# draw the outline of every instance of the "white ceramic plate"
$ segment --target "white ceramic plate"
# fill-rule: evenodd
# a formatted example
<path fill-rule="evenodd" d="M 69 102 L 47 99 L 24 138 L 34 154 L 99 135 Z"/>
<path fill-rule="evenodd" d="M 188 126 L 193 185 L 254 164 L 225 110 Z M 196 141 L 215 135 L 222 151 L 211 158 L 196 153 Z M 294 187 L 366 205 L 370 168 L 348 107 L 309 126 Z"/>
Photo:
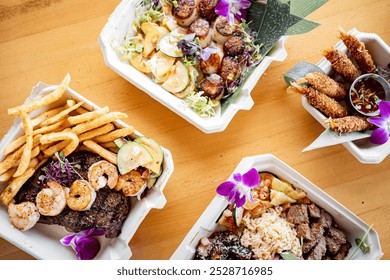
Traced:
<path fill-rule="evenodd" d="M 140 0 L 123 0 L 117 7 L 108 20 L 99 37 L 99 41 L 104 57 L 105 63 L 118 74 L 131 83 L 174 112 L 182 117 L 205 133 L 212 133 L 224 131 L 236 113 L 240 110 L 247 110 L 251 109 L 254 103 L 250 94 L 261 76 L 271 63 L 273 61 L 282 61 L 288 56 L 284 46 L 287 37 L 282 37 L 273 49 L 263 60 L 249 77 L 243 85 L 241 94 L 236 100 L 222 115 L 218 111 L 215 117 L 207 119 L 202 118 L 193 111 L 181 100 L 165 90 L 159 85 L 153 82 L 149 77 L 135 69 L 127 61 L 122 61 L 112 47 L 112 42 L 122 42 L 124 37 L 131 29 L 135 14 L 135 8 Z"/>
<path fill-rule="evenodd" d="M 242 174 L 253 168 L 259 171 L 268 171 L 304 190 L 310 200 L 330 213 L 335 221 L 346 233 L 347 239 L 352 245 L 349 254 L 351 254 L 356 248 L 355 238 L 361 238 L 367 230 L 370 227 L 359 218 L 296 171 L 286 164 L 270 154 L 243 158 L 232 174 L 238 172 Z M 217 195 L 212 201 L 192 228 L 172 256 L 171 259 L 177 260 L 182 259 L 193 259 L 199 240 L 203 237 L 211 235 L 214 231 L 223 229 L 223 227 L 215 223 L 228 204 L 225 198 Z M 378 235 L 374 229 L 371 229 L 366 239 L 367 243 L 371 245 L 370 252 L 366 254 L 356 253 L 353 259 L 380 259 L 383 254 L 380 244 Z"/>
<path fill-rule="evenodd" d="M 390 141 L 381 145 L 373 145 L 368 138 L 360 140 L 344 143 L 343 144 L 360 162 L 370 164 L 376 164 L 382 162 L 390 153 Z M 376 65 L 384 66 L 390 63 L 390 48 L 378 35 L 370 33 L 363 33 L 353 28 L 349 33 L 354 35 L 363 42 L 371 55 Z M 305 109 L 320 123 L 325 127 L 328 126 L 325 124 L 326 116 L 309 104 L 306 98 L 302 96 L 302 103 Z M 332 68 L 330 63 L 324 58 L 317 64 L 325 73 L 329 74 Z M 347 49 L 345 45 L 340 40 L 334 47 L 346 53 Z"/>
<path fill-rule="evenodd" d="M 162 147 L 164 155 L 163 170 L 162 174 L 156 182 L 155 186 L 151 188 L 145 197 L 139 201 L 135 198 L 132 198 L 130 212 L 123 224 L 121 234 L 116 238 L 110 239 L 103 237 L 97 237 L 101 245 L 101 249 L 95 259 L 129 259 L 132 255 L 131 250 L 128 244 L 141 223 L 152 208 L 160 209 L 164 207 L 166 199 L 163 193 L 164 188 L 174 169 L 174 165 L 170 151 Z M 76 259 L 75 252 L 69 247 L 62 246 L 59 240 L 64 236 L 70 234 L 63 226 L 53 225 L 47 225 L 38 223 L 30 230 L 23 232 L 16 229 L 10 224 L 6 207 L 2 203 L 0 206 L 0 223 L 1 225 L 0 236 L 37 259 L 49 259 L 53 260 L 68 259 Z M 99 107 L 76 92 L 69 88 L 61 99 L 55 103 L 34 112 L 34 116 L 47 109 L 57 107 L 59 103 L 63 104 L 66 99 L 72 99 L 85 102 L 83 106 L 91 110 L 99 109 Z M 17 117 L 14 124 L 0 142 L 0 161 L 4 158 L 2 152 L 4 147 L 10 142 L 23 134 L 19 119 Z M 28 102 L 36 98 L 45 93 L 52 91 L 57 86 L 48 86 L 40 82 L 33 89 L 30 97 L 25 101 Z M 124 127 L 129 126 L 120 120 L 115 123 L 120 127 Z M 0 190 L 4 189 L 5 183 L 0 183 Z M 136 135 L 141 135 L 138 131 Z"/>

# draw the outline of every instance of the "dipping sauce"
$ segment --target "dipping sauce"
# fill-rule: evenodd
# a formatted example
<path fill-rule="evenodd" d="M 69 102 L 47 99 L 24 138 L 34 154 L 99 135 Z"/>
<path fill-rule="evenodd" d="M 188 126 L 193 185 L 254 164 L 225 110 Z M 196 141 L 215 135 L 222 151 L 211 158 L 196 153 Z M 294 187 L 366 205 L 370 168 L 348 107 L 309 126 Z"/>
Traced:
<path fill-rule="evenodd" d="M 350 96 L 352 104 L 358 111 L 364 114 L 369 114 L 376 113 L 379 109 L 378 105 L 380 101 L 386 99 L 385 91 L 383 87 L 380 82 L 379 82 L 373 78 L 369 77 L 370 78 L 365 78 L 358 81 L 352 85 L 351 90 L 351 96 Z"/>

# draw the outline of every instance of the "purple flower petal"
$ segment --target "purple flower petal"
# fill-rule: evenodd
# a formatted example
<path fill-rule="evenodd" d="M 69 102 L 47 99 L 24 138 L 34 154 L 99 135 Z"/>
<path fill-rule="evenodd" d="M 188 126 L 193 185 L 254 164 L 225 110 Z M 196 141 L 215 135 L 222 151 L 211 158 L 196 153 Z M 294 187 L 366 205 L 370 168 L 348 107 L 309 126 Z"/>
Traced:
<path fill-rule="evenodd" d="M 86 237 L 84 238 L 80 238 L 75 245 L 75 249 L 77 258 L 81 260 L 90 260 L 94 258 L 96 256 L 100 249 L 100 243 L 94 238 L 90 238 Z"/>
<path fill-rule="evenodd" d="M 246 196 L 244 196 L 246 195 L 242 196 L 240 194 L 239 192 L 236 196 L 235 201 L 236 207 L 240 208 L 241 207 L 245 204 L 246 200 Z"/>
<path fill-rule="evenodd" d="M 227 17 L 230 11 L 229 10 L 230 5 L 229 0 L 222 0 L 216 5 L 215 10 L 216 14 L 226 17 Z"/>
<path fill-rule="evenodd" d="M 390 102 L 386 101 L 380 101 L 379 104 L 379 108 L 381 117 L 387 120 L 388 121 L 390 121 Z"/>
<path fill-rule="evenodd" d="M 66 236 L 61 239 L 60 240 L 61 244 L 63 244 L 65 246 L 70 246 L 72 241 L 73 241 L 73 239 L 78 235 L 76 234 L 72 234 L 67 236 Z"/>
<path fill-rule="evenodd" d="M 379 127 L 384 127 L 386 124 L 386 120 L 384 118 L 380 117 L 370 117 L 372 118 L 368 118 L 367 121 Z"/>
<path fill-rule="evenodd" d="M 218 49 L 217 48 L 213 46 L 210 46 L 202 50 L 202 52 L 200 56 L 203 61 L 207 61 L 210 57 L 213 54 L 218 52 Z"/>
<path fill-rule="evenodd" d="M 258 186 L 260 182 L 260 177 L 256 169 L 255 168 L 251 168 L 247 173 L 243 174 L 242 179 L 243 184 L 248 187 L 251 188 Z"/>
<path fill-rule="evenodd" d="M 228 202 L 231 203 L 234 201 L 235 201 L 237 195 L 238 195 L 241 193 L 235 188 L 234 187 L 228 196 Z"/>
<path fill-rule="evenodd" d="M 234 188 L 235 187 L 235 183 L 230 181 L 227 181 L 221 184 L 217 187 L 216 192 L 220 195 L 224 196 L 228 196 Z"/>
<path fill-rule="evenodd" d="M 233 178 L 237 183 L 241 183 L 242 179 L 242 175 L 239 173 L 235 173 L 233 174 Z"/>
<path fill-rule="evenodd" d="M 250 190 L 247 194 L 247 198 L 248 198 L 250 202 L 255 203 L 254 199 L 253 199 L 251 191 Z"/>
<path fill-rule="evenodd" d="M 389 137 L 388 134 L 390 133 L 384 128 L 378 128 L 374 130 L 371 135 L 370 140 L 373 144 L 383 144 L 387 142 Z"/>

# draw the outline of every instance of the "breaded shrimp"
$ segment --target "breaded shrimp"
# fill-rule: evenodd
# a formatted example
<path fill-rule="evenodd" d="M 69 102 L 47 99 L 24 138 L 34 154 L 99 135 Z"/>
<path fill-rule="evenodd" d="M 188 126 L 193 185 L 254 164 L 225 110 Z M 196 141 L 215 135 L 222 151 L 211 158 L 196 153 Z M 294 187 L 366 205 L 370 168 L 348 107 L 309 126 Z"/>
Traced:
<path fill-rule="evenodd" d="M 331 118 L 328 119 L 327 122 L 331 130 L 332 130 L 340 134 L 344 133 L 348 133 L 356 131 L 362 131 L 371 129 L 373 126 L 373 124 L 369 123 L 366 118 L 358 116 L 345 116 L 347 117 L 333 119 Z"/>
<path fill-rule="evenodd" d="M 340 51 L 341 50 L 333 49 L 328 49 L 330 50 L 325 50 L 323 54 L 326 58 L 332 65 L 333 69 L 341 75 L 344 80 L 351 83 L 357 78 L 361 75 L 361 73 L 347 56 L 347 55 Z"/>
<path fill-rule="evenodd" d="M 306 81 L 313 87 L 319 91 L 336 100 L 342 100 L 346 96 L 346 92 L 343 85 L 340 84 L 335 81 L 327 75 L 319 72 L 311 72 L 313 73 L 308 73 L 305 77 Z"/>

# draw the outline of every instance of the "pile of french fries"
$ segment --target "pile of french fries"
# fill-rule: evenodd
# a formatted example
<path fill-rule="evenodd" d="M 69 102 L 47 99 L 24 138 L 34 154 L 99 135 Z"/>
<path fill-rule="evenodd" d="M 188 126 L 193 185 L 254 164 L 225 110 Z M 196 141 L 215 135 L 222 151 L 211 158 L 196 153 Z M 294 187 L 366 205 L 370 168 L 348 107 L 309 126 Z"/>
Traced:
<path fill-rule="evenodd" d="M 119 119 L 127 118 L 126 114 L 118 112 L 109 112 L 108 106 L 94 111 L 89 111 L 83 107 L 83 102 L 77 102 L 73 100 L 68 100 L 61 106 L 44 112 L 32 119 L 28 114 L 57 101 L 62 97 L 69 85 L 71 79 L 68 73 L 59 86 L 53 91 L 35 100 L 8 110 L 8 115 L 21 117 L 21 125 L 24 131 L 23 135 L 8 144 L 3 150 L 4 159 L 0 164 L 0 181 L 9 183 L 0 195 L 1 200 L 6 206 L 10 203 L 23 185 L 43 164 L 57 152 L 62 152 L 65 157 L 78 149 L 92 151 L 112 163 L 116 165 L 118 148 L 113 141 L 118 138 L 134 135 L 134 127 L 118 128 L 112 123 Z"/>

